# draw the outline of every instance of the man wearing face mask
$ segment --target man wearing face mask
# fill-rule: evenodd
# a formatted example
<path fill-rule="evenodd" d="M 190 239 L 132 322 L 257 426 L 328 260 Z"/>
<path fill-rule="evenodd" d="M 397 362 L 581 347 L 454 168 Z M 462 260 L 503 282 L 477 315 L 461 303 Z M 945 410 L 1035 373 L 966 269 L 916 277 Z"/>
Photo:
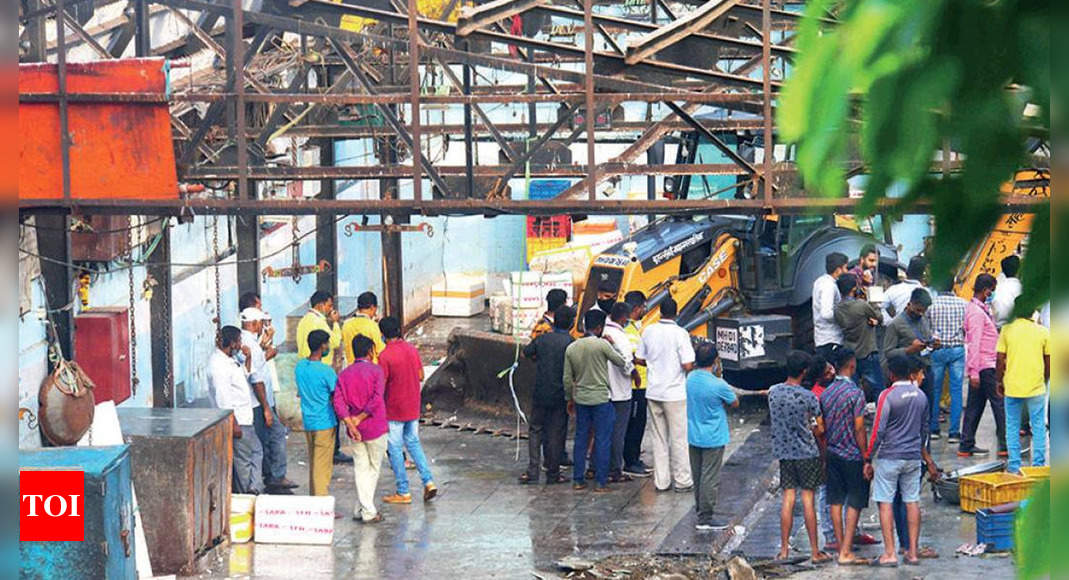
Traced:
<path fill-rule="evenodd" d="M 253 396 L 246 375 L 246 370 L 235 356 L 244 349 L 245 360 L 249 360 L 248 349 L 242 346 L 241 330 L 229 325 L 221 328 L 217 336 L 216 348 L 210 359 L 208 373 L 209 388 L 217 408 L 233 410 L 232 419 L 234 423 L 232 491 L 236 493 L 258 494 L 263 492 L 262 466 L 263 452 L 261 443 L 254 430 Z"/>
<path fill-rule="evenodd" d="M 1001 456 L 1006 451 L 1004 400 L 997 392 L 996 370 L 998 333 L 993 312 L 989 303 L 997 285 L 995 277 L 985 273 L 978 276 L 974 283 L 974 296 L 965 309 L 964 330 L 966 349 L 966 373 L 969 385 L 958 456 L 965 457 L 988 455 L 989 450 L 975 446 L 975 436 L 986 404 L 990 404 L 996 423 L 996 430 Z"/>
<path fill-rule="evenodd" d="M 616 301 L 617 288 L 607 282 L 601 282 L 598 287 L 597 292 L 596 303 L 590 308 L 593 310 L 599 310 L 603 312 L 608 316 L 611 312 L 611 310 Z"/>
<path fill-rule="evenodd" d="M 932 302 L 931 296 L 926 289 L 918 287 L 912 291 L 909 302 L 905 306 L 903 311 L 897 315 L 887 327 L 883 343 L 883 353 L 885 362 L 896 356 L 917 356 L 926 370 L 930 365 L 931 352 L 942 347 L 939 337 L 934 337 L 931 322 L 925 315 Z M 930 401 L 936 401 L 931 373 L 925 371 L 923 383 L 918 385 Z M 938 414 L 929 420 L 929 433 L 939 432 Z"/>

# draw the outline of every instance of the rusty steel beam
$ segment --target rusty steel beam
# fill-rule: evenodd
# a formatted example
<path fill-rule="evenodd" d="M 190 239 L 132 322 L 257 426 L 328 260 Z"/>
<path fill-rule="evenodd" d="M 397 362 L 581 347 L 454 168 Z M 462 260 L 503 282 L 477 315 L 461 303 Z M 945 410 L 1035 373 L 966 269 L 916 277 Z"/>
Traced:
<path fill-rule="evenodd" d="M 771 202 L 773 198 L 774 164 L 774 140 L 771 98 L 766 98 L 763 103 L 763 118 L 764 122 L 763 137 L 764 144 L 763 165 L 763 196 L 766 204 Z M 763 90 L 767 96 L 771 91 L 771 0 L 762 0 L 762 28 L 761 33 L 763 46 L 762 53 L 762 80 Z"/>
<path fill-rule="evenodd" d="M 594 13 L 592 17 L 595 25 L 601 25 L 605 27 L 640 32 L 650 32 L 660 30 L 660 26 L 641 21 Z M 714 44 L 754 50 L 758 54 L 762 47 L 760 42 L 706 32 L 698 31 L 689 36 Z M 541 12 L 551 15 L 579 20 L 583 20 L 583 12 L 555 5 L 544 5 L 531 10 L 535 13 Z M 774 52 L 787 56 L 792 56 L 797 52 L 793 47 L 777 45 L 773 47 Z"/>
<path fill-rule="evenodd" d="M 761 83 L 757 80 L 712 70 L 691 67 L 659 61 L 647 59 L 631 67 L 637 70 L 646 70 L 685 77 L 702 78 L 727 84 L 757 88 Z M 308 10 L 309 16 L 321 14 L 341 15 L 354 15 L 386 22 L 407 23 L 408 17 L 396 12 L 381 10 L 357 5 L 333 3 L 329 0 L 307 0 L 294 10 L 298 13 Z M 582 56 L 584 51 L 576 46 L 539 40 L 531 38 L 486 30 L 472 31 L 470 36 L 507 44 L 511 43 L 533 49 L 564 55 Z M 456 34 L 456 26 L 449 22 L 419 17 L 418 24 L 428 29 L 448 35 Z M 628 64 L 623 56 L 607 52 L 595 51 L 594 60 L 600 64 L 621 67 Z M 190 0 L 182 0 L 182 4 L 190 4 Z M 733 2 L 738 0 L 723 0 L 727 2 Z"/>
<path fill-rule="evenodd" d="M 380 136 L 383 129 L 376 127 L 353 125 L 308 125 L 300 124 L 288 130 L 287 135 L 318 138 L 326 137 L 343 138 L 367 138 Z M 748 130 L 755 130 L 763 128 L 763 121 L 759 119 L 723 119 L 721 120 L 705 120 L 701 123 L 711 131 Z M 598 134 L 619 133 L 623 134 L 643 131 L 651 126 L 651 122 L 641 121 L 614 121 L 610 130 L 598 130 Z M 464 125 L 459 123 L 430 125 L 423 127 L 423 132 L 454 136 L 464 132 Z M 494 125 L 500 134 L 526 133 L 530 126 L 526 123 L 498 123 Z M 679 131 L 688 129 L 691 125 L 680 121 L 670 121 L 667 127 L 669 131 Z M 483 127 L 481 131 L 478 124 L 473 124 L 474 131 L 483 135 L 490 135 L 489 129 Z M 538 123 L 535 128 L 539 132 L 546 131 L 553 123 Z M 249 127 L 250 135 L 254 137 L 259 134 L 259 127 Z M 407 131 L 409 125 L 402 125 Z"/>
<path fill-rule="evenodd" d="M 410 149 L 413 155 L 413 169 L 407 170 L 407 176 L 414 178 L 414 193 L 419 194 L 420 190 L 420 169 L 425 170 L 432 181 L 443 192 L 450 192 L 449 188 L 429 161 L 420 157 L 419 146 L 418 120 L 414 114 L 412 125 L 413 131 L 410 133 L 404 130 L 394 111 L 382 103 L 376 103 L 377 108 L 394 131 L 405 143 Z M 374 87 L 364 71 L 360 69 L 345 45 L 333 38 L 329 38 L 332 48 L 345 60 L 347 68 L 369 94 L 374 94 Z M 418 74 L 417 79 L 416 87 L 418 90 Z M 420 195 L 415 195 L 417 201 Z"/>
<path fill-rule="evenodd" d="M 760 95 L 742 92 L 713 92 L 703 93 L 681 92 L 618 92 L 614 93 L 595 93 L 596 102 L 602 104 L 617 104 L 627 102 L 659 102 L 677 100 L 706 104 L 755 104 L 761 99 Z M 278 103 L 309 103 L 342 105 L 361 104 L 407 104 L 411 97 L 406 93 L 337 93 L 291 93 L 248 94 L 244 97 L 247 102 Z M 535 94 L 423 95 L 420 100 L 424 105 L 499 103 L 517 104 L 522 103 L 575 103 L 584 102 L 586 94 L 570 92 L 555 94 L 539 93 Z M 158 103 L 162 97 L 153 98 L 141 93 L 70 93 L 72 101 L 76 99 L 82 102 Z M 218 92 L 175 93 L 169 98 L 175 102 L 219 102 L 234 98 L 235 93 Z M 43 93 L 24 93 L 19 96 L 20 102 L 44 102 L 55 98 Z"/>
<path fill-rule="evenodd" d="M 370 165 L 364 166 L 300 167 L 278 166 L 258 166 L 248 167 L 245 173 L 250 180 L 285 180 L 360 179 L 411 178 L 410 168 L 398 166 L 392 167 Z M 679 164 L 641 165 L 609 162 L 596 165 L 599 169 L 603 169 L 611 175 L 690 175 L 694 174 L 717 175 L 747 175 L 746 171 L 733 163 L 715 164 Z M 180 169 L 180 179 L 213 181 L 238 179 L 242 172 L 239 166 L 199 166 Z M 565 165 L 552 167 L 535 166 L 530 169 L 531 177 L 584 177 L 588 174 L 586 165 Z M 483 177 L 496 177 L 502 175 L 511 165 L 475 165 L 474 176 Z M 466 165 L 447 166 L 439 165 L 433 168 L 438 175 L 466 175 Z"/>
<path fill-rule="evenodd" d="M 420 78 L 419 74 L 420 56 L 420 40 L 418 26 L 418 11 L 417 0 L 407 0 L 408 12 L 406 17 L 408 29 L 409 57 L 410 103 L 411 131 L 412 178 L 413 196 L 418 203 L 422 197 L 422 144 L 420 130 Z M 440 177 L 434 181 L 443 195 L 449 195 L 450 190 Z M 434 178 L 435 173 L 431 170 L 427 172 Z M 400 122 L 394 128 L 400 132 Z M 333 44 L 337 51 L 338 43 Z M 353 67 L 347 62 L 347 66 Z"/>
<path fill-rule="evenodd" d="M 148 198 L 135 200 L 95 199 L 73 200 L 49 199 L 19 199 L 19 210 L 22 215 L 66 213 L 75 210 L 98 214 L 175 215 L 191 211 L 199 214 L 238 215 L 303 215 L 416 214 L 428 216 L 450 214 L 483 215 L 513 214 L 524 215 L 557 215 L 573 213 L 588 215 L 681 215 L 766 213 L 805 214 L 852 213 L 861 200 L 853 198 L 775 198 L 770 205 L 759 199 L 737 200 L 596 200 L 498 200 L 452 199 L 415 201 L 410 199 L 365 200 L 361 199 L 333 200 L 315 198 L 247 200 L 212 198 L 179 199 Z M 1046 198 L 1031 196 L 1003 196 L 999 201 L 1004 212 L 1033 213 L 1050 201 Z M 904 208 L 900 207 L 901 200 L 882 198 L 877 205 L 877 213 L 888 212 L 911 214 L 928 214 L 932 208 L 930 201 L 921 200 Z"/>
<path fill-rule="evenodd" d="M 631 42 L 628 47 L 625 62 L 630 65 L 635 65 L 653 56 L 658 52 L 703 29 L 719 18 L 725 15 L 740 0 L 709 0 L 695 10 Z"/>
<path fill-rule="evenodd" d="M 421 48 L 425 53 L 441 56 L 454 62 L 485 66 L 522 74 L 533 74 L 580 84 L 585 82 L 584 72 L 567 70 L 559 67 L 533 64 L 514 59 L 471 53 L 449 48 L 428 45 Z M 245 11 L 245 21 L 280 30 L 301 34 L 325 36 L 357 42 L 371 41 L 400 48 L 408 47 L 407 40 L 361 32 L 354 32 L 312 22 L 253 11 Z M 600 90 L 643 91 L 679 93 L 673 87 L 659 84 L 604 75 L 594 75 L 595 85 Z M 219 6 L 195 0 L 167 0 L 169 4 L 186 9 L 218 12 Z M 517 39 L 501 32 L 494 37 L 496 42 L 515 43 Z M 582 56 L 582 50 L 575 47 L 568 47 Z M 552 51 L 557 45 L 550 44 L 547 50 Z M 622 63 L 622 57 L 612 54 L 617 60 Z M 544 43 L 535 48 L 543 50 Z M 345 5 L 349 8 L 360 8 L 352 5 Z M 385 14 L 399 15 L 387 11 Z M 747 83 L 757 82 L 747 79 Z M 519 38 L 523 42 L 529 39 Z"/>
<path fill-rule="evenodd" d="M 478 29 L 483 28 L 493 23 L 526 11 L 534 7 L 547 2 L 549 0 L 496 0 L 473 8 L 463 7 L 457 22 L 456 35 L 464 38 Z"/>

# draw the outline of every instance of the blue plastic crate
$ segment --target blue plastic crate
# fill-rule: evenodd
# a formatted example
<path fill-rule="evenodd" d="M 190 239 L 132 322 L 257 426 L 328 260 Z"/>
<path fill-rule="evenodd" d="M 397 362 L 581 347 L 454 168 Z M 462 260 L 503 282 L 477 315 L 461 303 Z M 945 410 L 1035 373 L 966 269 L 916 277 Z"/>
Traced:
<path fill-rule="evenodd" d="M 998 551 L 1008 551 L 1014 548 L 1015 517 L 1016 511 L 1005 513 L 991 513 L 989 509 L 980 509 L 975 512 L 977 543 L 987 544 L 989 550 Z"/>

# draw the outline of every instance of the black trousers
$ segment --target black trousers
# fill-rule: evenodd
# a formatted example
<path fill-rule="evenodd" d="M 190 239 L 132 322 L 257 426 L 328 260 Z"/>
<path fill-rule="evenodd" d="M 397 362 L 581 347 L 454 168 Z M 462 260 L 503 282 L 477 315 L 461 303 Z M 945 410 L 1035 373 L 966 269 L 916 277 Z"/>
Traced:
<path fill-rule="evenodd" d="M 642 441 L 646 427 L 647 417 L 646 389 L 632 389 L 631 411 L 624 442 L 623 457 L 624 468 L 637 464 L 640 458 Z"/>
<path fill-rule="evenodd" d="M 980 371 L 979 378 L 979 385 L 976 389 L 970 387 L 968 391 L 960 449 L 962 451 L 971 451 L 975 446 L 976 433 L 986 404 L 989 403 L 996 422 L 996 428 L 999 450 L 1006 450 L 1005 414 L 1003 398 L 998 396 L 996 388 L 996 378 L 994 369 L 985 369 Z"/>
<path fill-rule="evenodd" d="M 540 466 L 544 456 L 547 475 L 547 481 L 553 481 L 559 476 L 561 460 L 565 449 L 567 412 L 565 405 L 541 405 L 533 404 L 529 418 L 529 463 L 526 475 L 533 481 L 538 481 Z"/>

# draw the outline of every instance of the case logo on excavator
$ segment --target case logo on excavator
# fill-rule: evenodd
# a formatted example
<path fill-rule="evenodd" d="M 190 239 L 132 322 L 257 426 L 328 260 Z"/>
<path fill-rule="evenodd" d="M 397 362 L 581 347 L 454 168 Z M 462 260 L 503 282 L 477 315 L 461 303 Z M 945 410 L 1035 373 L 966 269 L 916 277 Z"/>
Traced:
<path fill-rule="evenodd" d="M 727 259 L 728 255 L 728 248 L 725 247 L 720 249 L 714 257 L 710 260 L 708 264 L 698 275 L 698 281 L 701 285 L 708 281 L 716 270 L 722 266 Z"/>

